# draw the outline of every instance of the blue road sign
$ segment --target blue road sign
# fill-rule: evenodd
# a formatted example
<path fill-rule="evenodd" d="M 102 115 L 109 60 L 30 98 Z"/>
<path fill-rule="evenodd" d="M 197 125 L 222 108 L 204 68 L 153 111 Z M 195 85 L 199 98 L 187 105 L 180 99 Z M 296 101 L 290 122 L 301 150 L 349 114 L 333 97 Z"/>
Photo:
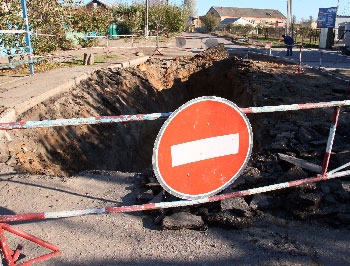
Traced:
<path fill-rule="evenodd" d="M 337 7 L 332 7 L 328 8 L 319 8 L 319 10 L 317 22 L 317 28 L 333 28 L 335 27 L 335 23 L 337 11 Z"/>

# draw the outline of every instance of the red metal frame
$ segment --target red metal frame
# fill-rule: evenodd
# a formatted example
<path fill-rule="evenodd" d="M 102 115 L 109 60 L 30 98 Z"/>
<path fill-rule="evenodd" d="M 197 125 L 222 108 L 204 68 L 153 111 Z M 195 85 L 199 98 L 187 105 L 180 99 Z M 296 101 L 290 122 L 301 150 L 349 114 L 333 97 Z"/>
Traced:
<path fill-rule="evenodd" d="M 51 258 L 51 257 L 60 255 L 60 251 L 58 247 L 45 241 L 41 239 L 9 225 L 1 223 L 0 226 L 0 247 L 3 254 L 6 262 L 8 266 L 28 266 L 41 261 Z M 18 236 L 33 242 L 41 246 L 51 250 L 52 252 L 49 253 L 30 260 L 16 265 L 16 263 L 23 247 L 22 245 L 18 245 L 15 251 L 11 250 L 7 242 L 4 231 L 5 230 Z"/>

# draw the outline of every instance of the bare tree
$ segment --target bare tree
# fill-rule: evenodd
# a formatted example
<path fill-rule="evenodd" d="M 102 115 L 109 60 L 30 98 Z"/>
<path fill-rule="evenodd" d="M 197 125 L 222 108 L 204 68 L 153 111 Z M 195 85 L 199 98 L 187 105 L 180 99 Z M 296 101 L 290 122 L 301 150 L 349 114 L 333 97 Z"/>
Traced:
<path fill-rule="evenodd" d="M 190 17 L 197 17 L 196 4 L 196 0 L 184 0 L 183 4 L 185 9 L 186 9 L 189 14 Z"/>

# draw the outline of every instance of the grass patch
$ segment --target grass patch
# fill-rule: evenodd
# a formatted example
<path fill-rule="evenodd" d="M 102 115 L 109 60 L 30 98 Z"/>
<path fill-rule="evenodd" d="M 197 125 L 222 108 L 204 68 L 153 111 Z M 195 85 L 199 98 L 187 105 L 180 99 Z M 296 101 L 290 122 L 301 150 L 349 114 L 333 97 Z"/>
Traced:
<path fill-rule="evenodd" d="M 105 54 L 101 55 L 94 55 L 94 60 L 95 64 L 102 63 L 106 63 L 110 61 L 111 59 L 115 59 L 119 57 L 118 55 L 114 54 L 110 54 L 108 55 Z"/>
<path fill-rule="evenodd" d="M 71 60 L 73 61 L 59 62 L 50 62 L 46 61 L 36 62 L 34 64 L 34 69 L 35 73 L 41 73 L 49 71 L 54 69 L 61 68 L 65 68 L 78 66 L 82 65 L 82 61 L 78 60 Z M 0 74 L 7 75 L 28 74 L 30 74 L 29 70 L 29 66 L 28 63 L 24 63 L 16 66 L 14 68 L 2 69 L 0 70 Z"/>

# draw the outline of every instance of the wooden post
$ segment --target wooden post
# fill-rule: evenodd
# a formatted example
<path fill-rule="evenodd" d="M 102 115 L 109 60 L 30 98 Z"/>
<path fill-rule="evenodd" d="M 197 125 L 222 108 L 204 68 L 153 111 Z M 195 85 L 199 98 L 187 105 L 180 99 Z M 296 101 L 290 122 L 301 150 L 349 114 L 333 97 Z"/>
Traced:
<path fill-rule="evenodd" d="M 84 65 L 93 65 L 94 63 L 94 56 L 95 55 L 91 54 L 84 53 L 83 62 Z"/>
<path fill-rule="evenodd" d="M 87 53 L 84 53 L 83 58 L 83 65 L 87 65 L 87 61 L 88 55 Z"/>
<path fill-rule="evenodd" d="M 87 65 L 93 65 L 94 63 L 94 55 L 93 54 L 89 54 L 87 62 Z"/>

